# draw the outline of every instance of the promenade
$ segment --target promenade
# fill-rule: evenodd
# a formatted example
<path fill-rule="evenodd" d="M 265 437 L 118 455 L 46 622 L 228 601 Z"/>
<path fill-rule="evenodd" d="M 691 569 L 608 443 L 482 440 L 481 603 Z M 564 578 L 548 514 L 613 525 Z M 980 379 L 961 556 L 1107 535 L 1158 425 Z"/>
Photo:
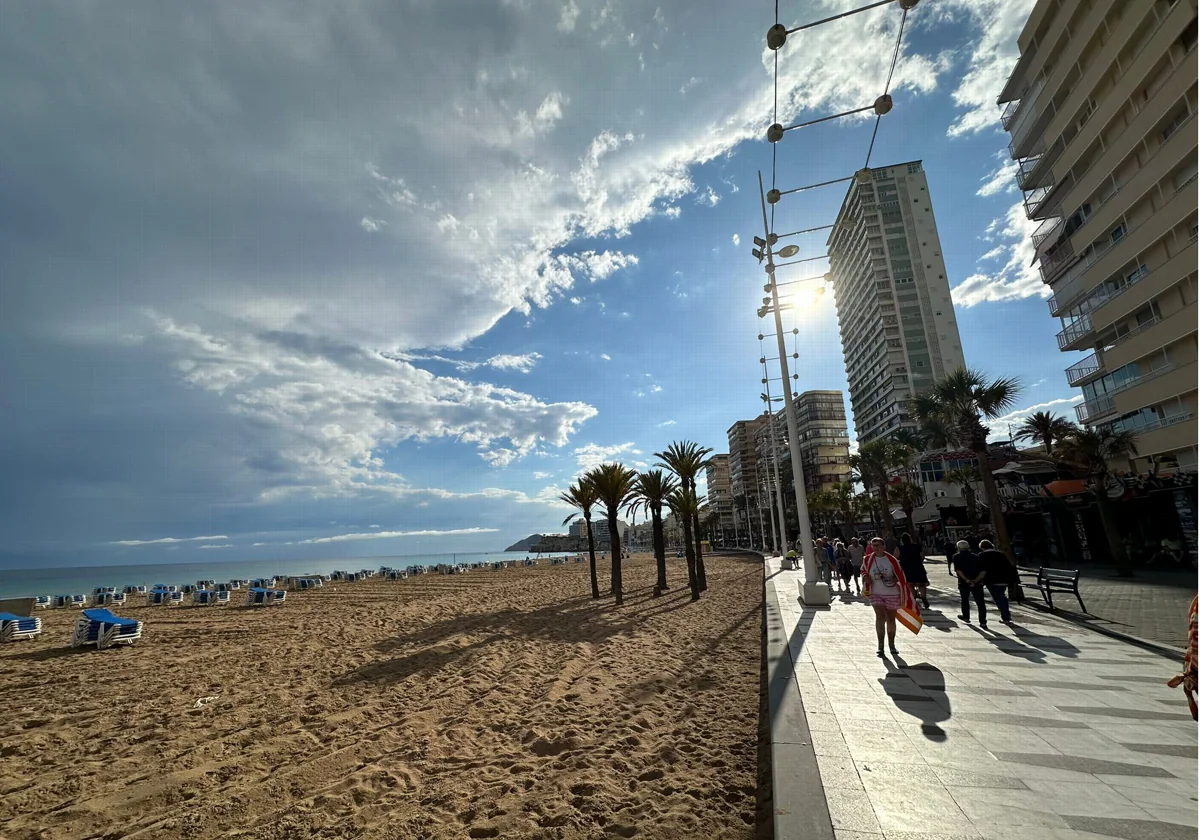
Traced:
<path fill-rule="evenodd" d="M 778 557 L 764 560 L 775 839 L 898 840 L 921 838 L 1037 838 L 1047 840 L 1194 840 L 1197 836 L 1197 731 L 1181 691 L 1164 685 L 1180 665 L 1159 655 L 1027 607 L 1013 606 L 1014 626 L 1004 626 L 990 609 L 988 631 L 959 620 L 958 594 L 942 563 L 929 562 L 931 608 L 919 636 L 898 627 L 899 656 L 876 657 L 873 613 L 865 598 L 834 595 L 831 608 L 807 608 L 798 601 L 803 571 L 782 571 Z"/>

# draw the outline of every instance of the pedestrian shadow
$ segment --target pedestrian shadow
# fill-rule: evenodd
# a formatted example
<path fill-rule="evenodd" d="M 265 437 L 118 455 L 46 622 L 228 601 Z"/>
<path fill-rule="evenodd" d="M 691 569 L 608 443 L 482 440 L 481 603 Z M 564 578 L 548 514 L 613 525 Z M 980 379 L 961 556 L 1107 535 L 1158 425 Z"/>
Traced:
<path fill-rule="evenodd" d="M 885 657 L 884 662 L 888 672 L 879 682 L 886 693 L 900 711 L 921 721 L 921 731 L 924 737 L 935 742 L 945 741 L 949 735 L 939 724 L 952 718 L 950 702 L 946 689 L 944 675 L 937 667 L 927 662 L 908 665 L 900 655 L 894 654 L 895 665 Z"/>
<path fill-rule="evenodd" d="M 1014 636 L 1029 647 L 1068 658 L 1077 658 L 1080 653 L 1079 648 L 1061 637 L 1043 633 L 1035 633 L 1014 624 L 1009 626 L 1013 632 Z"/>
<path fill-rule="evenodd" d="M 974 624 L 964 625 L 972 630 L 995 647 L 1001 653 L 1028 661 L 1034 664 L 1046 664 L 1046 653 L 1038 648 L 1023 644 L 1012 637 L 1004 635 L 990 629 L 985 629 Z"/>

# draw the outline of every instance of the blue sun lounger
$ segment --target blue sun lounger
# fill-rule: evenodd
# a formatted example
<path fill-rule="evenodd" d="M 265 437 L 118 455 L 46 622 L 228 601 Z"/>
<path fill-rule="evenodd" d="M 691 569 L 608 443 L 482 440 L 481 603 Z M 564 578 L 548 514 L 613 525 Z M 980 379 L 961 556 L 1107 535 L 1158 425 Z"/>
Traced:
<path fill-rule="evenodd" d="M 251 587 L 248 592 L 247 606 L 264 605 L 270 605 L 283 603 L 286 599 L 287 591 L 279 589 L 270 589 L 259 587 Z"/>
<path fill-rule="evenodd" d="M 75 594 L 70 596 L 70 606 L 81 608 L 87 606 L 87 597 L 81 594 Z"/>
<path fill-rule="evenodd" d="M 51 607 L 52 601 L 50 596 L 41 595 L 35 597 L 34 607 L 43 609 Z"/>
<path fill-rule="evenodd" d="M 0 612 L 0 642 L 7 642 L 19 639 L 29 639 L 42 633 L 42 619 L 34 617 L 22 617 L 6 612 Z"/>
<path fill-rule="evenodd" d="M 207 606 L 223 605 L 229 603 L 229 593 L 227 592 L 208 589 L 197 589 L 192 594 L 193 602 L 198 605 Z M 223 600 L 220 596 L 224 596 Z"/>
<path fill-rule="evenodd" d="M 70 643 L 72 647 L 95 644 L 98 650 L 117 644 L 131 644 L 142 636 L 143 623 L 137 620 L 117 617 L 106 609 L 85 609 L 81 614 L 75 626 Z"/>

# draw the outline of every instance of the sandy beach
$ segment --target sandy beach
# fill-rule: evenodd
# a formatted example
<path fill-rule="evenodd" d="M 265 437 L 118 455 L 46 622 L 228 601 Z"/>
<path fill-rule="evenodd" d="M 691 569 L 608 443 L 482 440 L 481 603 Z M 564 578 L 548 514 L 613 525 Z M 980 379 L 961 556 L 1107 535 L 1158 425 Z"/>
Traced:
<path fill-rule="evenodd" d="M 625 564 L 626 605 L 589 599 L 585 564 L 326 585 L 322 590 L 291 593 L 280 607 L 243 609 L 241 593 L 230 608 L 122 607 L 118 613 L 146 621 L 145 637 L 132 648 L 77 651 L 66 646 L 76 610 L 43 610 L 44 635 L 0 647 L 0 837 L 8 838 L 466 838 L 753 838 L 756 830 L 762 573 L 757 558 L 706 557 L 710 588 L 700 603 L 689 603 L 682 561 L 669 556 L 672 591 L 652 599 L 653 561 L 642 555 Z"/>

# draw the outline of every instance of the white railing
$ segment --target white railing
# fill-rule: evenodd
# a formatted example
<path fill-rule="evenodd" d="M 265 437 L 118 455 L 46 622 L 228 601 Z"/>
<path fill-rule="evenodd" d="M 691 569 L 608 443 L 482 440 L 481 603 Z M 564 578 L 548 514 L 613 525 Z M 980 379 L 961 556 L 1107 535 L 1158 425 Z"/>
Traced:
<path fill-rule="evenodd" d="M 1101 395 L 1092 400 L 1079 404 L 1074 408 L 1079 422 L 1084 423 L 1092 421 L 1098 417 L 1114 410 L 1115 405 L 1111 396 Z"/>
<path fill-rule="evenodd" d="M 1100 370 L 1099 362 L 1096 354 L 1094 352 L 1086 358 L 1067 368 L 1065 372 L 1069 387 L 1074 387 L 1082 380 L 1092 375 Z"/>

